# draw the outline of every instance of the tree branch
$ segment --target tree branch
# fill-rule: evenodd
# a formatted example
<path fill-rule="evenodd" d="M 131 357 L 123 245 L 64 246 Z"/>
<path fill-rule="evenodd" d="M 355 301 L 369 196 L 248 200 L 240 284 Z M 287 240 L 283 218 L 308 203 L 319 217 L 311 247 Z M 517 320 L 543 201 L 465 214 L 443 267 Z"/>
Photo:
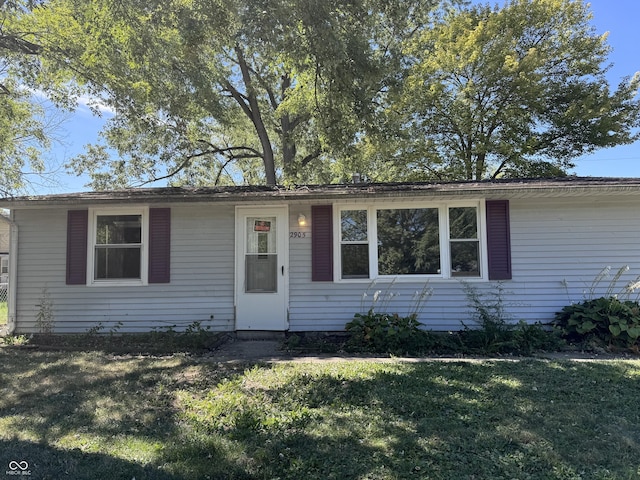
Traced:
<path fill-rule="evenodd" d="M 320 149 L 318 149 L 306 156 L 301 160 L 301 166 L 305 167 L 306 166 L 312 161 L 318 158 L 321 154 L 322 153 Z"/>
<path fill-rule="evenodd" d="M 0 49 L 5 49 L 12 52 L 21 53 L 29 55 L 38 55 L 42 50 L 42 46 L 28 41 L 15 35 L 0 35 Z"/>
<path fill-rule="evenodd" d="M 228 165 L 232 161 L 243 158 L 261 158 L 262 154 L 256 150 L 249 147 L 227 147 L 225 148 L 212 148 L 212 149 L 188 155 L 175 169 L 168 174 L 145 181 L 137 185 L 139 187 L 158 181 L 164 180 L 173 177 L 190 165 L 193 160 L 208 155 L 225 154 L 242 149 L 251 153 L 248 153 L 236 155 L 237 154 L 232 154 L 224 166 Z M 213 145 L 208 142 L 199 139 L 199 142 L 205 143 L 211 146 Z"/>

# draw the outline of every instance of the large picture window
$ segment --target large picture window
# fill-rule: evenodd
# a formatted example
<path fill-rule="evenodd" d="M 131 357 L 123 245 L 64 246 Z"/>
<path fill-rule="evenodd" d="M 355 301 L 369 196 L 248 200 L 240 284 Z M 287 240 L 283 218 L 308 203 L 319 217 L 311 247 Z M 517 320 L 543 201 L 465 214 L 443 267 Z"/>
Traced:
<path fill-rule="evenodd" d="M 146 210 L 126 211 L 105 211 L 93 210 L 91 229 L 92 237 L 90 268 L 90 278 L 93 283 L 146 283 L 147 278 L 146 271 L 145 245 L 146 223 Z"/>
<path fill-rule="evenodd" d="M 428 276 L 446 278 L 464 277 L 469 278 L 479 278 L 483 277 L 482 256 L 480 210 L 479 201 L 469 204 L 404 206 L 391 208 L 376 206 L 358 209 L 352 207 L 337 207 L 339 214 L 339 264 L 336 264 L 341 279 L 376 278 L 380 276 Z"/>
<path fill-rule="evenodd" d="M 440 273 L 439 221 L 437 208 L 426 208 L 424 209 L 405 209 L 377 210 L 376 215 L 377 228 L 378 270 L 378 275 L 436 274 Z"/>

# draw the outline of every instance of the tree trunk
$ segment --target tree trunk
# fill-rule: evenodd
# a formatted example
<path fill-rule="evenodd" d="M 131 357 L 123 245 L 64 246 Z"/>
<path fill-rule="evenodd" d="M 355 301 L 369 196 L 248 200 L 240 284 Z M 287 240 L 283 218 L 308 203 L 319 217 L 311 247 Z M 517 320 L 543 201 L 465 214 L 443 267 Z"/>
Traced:
<path fill-rule="evenodd" d="M 482 180 L 485 172 L 486 166 L 486 153 L 480 153 L 476 155 L 475 166 L 475 180 Z"/>
<path fill-rule="evenodd" d="M 292 138 L 292 125 L 289 114 L 284 114 L 280 120 L 282 135 L 282 145 L 283 165 L 285 176 L 289 177 L 295 174 L 293 168 L 297 150 L 294 140 Z"/>
<path fill-rule="evenodd" d="M 260 111 L 259 103 L 252 82 L 250 71 L 243 53 L 240 47 L 236 47 L 236 53 L 246 91 L 245 97 L 248 104 L 241 105 L 253 124 L 262 147 L 263 153 L 263 162 L 265 170 L 265 176 L 266 184 L 271 186 L 276 185 L 275 161 L 272 145 Z"/>

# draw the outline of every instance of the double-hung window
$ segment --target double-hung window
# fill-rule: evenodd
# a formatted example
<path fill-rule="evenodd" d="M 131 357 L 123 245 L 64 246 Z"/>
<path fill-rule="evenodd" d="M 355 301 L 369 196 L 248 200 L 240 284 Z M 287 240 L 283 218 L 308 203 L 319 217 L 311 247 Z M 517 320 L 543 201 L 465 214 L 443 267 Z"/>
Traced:
<path fill-rule="evenodd" d="M 338 244 L 339 252 L 336 267 L 341 279 L 377 278 L 387 276 L 405 276 L 409 278 L 417 276 L 449 278 L 459 277 L 472 278 L 483 278 L 483 248 L 481 240 L 480 202 L 431 205 L 425 204 L 393 206 L 370 206 L 357 208 L 353 205 L 336 207 L 339 213 Z"/>
<path fill-rule="evenodd" d="M 340 216 L 340 230 L 342 278 L 369 278 L 369 247 L 368 214 L 367 210 L 342 210 Z"/>
<path fill-rule="evenodd" d="M 91 241 L 89 249 L 88 275 L 91 284 L 145 284 L 147 280 L 147 261 L 146 257 L 147 231 L 147 209 L 103 210 L 95 210 L 91 211 L 89 229 Z"/>
<path fill-rule="evenodd" d="M 480 264 L 480 247 L 478 227 L 478 218 L 477 207 L 468 207 L 453 207 L 448 209 L 449 231 L 449 243 L 450 271 L 452 277 L 480 277 L 481 273 Z"/>

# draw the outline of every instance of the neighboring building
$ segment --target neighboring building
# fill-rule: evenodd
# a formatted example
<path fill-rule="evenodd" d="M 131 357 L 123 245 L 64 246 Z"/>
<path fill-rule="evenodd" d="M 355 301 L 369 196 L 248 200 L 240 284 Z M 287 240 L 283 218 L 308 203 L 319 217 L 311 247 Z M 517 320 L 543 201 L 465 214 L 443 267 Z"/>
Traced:
<path fill-rule="evenodd" d="M 9 209 L 17 231 L 16 285 L 15 328 L 17 333 L 35 332 L 38 311 L 45 296 L 53 311 L 56 332 L 82 332 L 99 325 L 125 332 L 172 326 L 183 328 L 196 321 L 215 330 L 338 331 L 358 312 L 367 311 L 376 299 L 391 312 L 406 313 L 427 284 L 432 292 L 419 317 L 427 329 L 458 330 L 471 316 L 462 280 L 490 294 L 501 281 L 507 307 L 515 320 L 548 322 L 560 308 L 580 298 L 603 267 L 629 265 L 631 270 L 621 283 L 640 274 L 640 179 L 603 179 L 570 177 L 549 180 L 507 180 L 429 184 L 369 184 L 288 187 L 164 188 L 27 197 L 0 200 L 0 207 Z"/>

